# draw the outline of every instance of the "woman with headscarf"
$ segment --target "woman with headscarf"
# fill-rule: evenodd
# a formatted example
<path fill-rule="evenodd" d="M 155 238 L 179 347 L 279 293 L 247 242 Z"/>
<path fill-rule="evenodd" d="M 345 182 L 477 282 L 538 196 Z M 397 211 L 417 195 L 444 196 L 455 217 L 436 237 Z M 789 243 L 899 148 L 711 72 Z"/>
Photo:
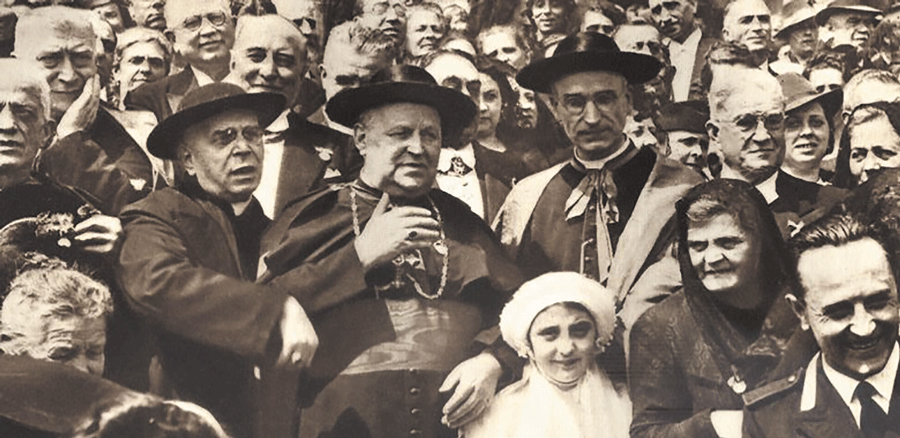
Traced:
<path fill-rule="evenodd" d="M 681 290 L 645 312 L 634 325 L 631 334 L 629 372 L 630 393 L 634 404 L 634 419 L 631 426 L 631 437 L 706 437 L 729 436 L 721 426 L 740 427 L 740 410 L 743 406 L 742 395 L 765 381 L 778 362 L 798 323 L 783 297 L 794 284 L 790 260 L 777 225 L 761 194 L 746 182 L 722 179 L 707 182 L 693 188 L 677 203 L 678 257 L 684 286 Z"/>
<path fill-rule="evenodd" d="M 528 360 L 521 379 L 501 391 L 481 417 L 462 431 L 464 438 L 562 437 L 575 438 L 600 437 L 627 437 L 630 417 L 630 403 L 626 394 L 617 392 L 608 376 L 596 365 L 596 357 L 611 341 L 615 324 L 615 304 L 613 295 L 598 283 L 574 272 L 556 272 L 545 274 L 526 283 L 519 289 L 501 313 L 500 330 L 504 340 L 522 357 Z"/>

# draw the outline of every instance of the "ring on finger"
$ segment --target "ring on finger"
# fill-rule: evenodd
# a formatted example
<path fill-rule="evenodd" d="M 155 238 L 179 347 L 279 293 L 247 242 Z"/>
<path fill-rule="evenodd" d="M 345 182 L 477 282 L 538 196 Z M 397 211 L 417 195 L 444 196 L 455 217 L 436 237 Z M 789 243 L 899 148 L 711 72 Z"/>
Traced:
<path fill-rule="evenodd" d="M 418 233 L 414 230 L 411 230 L 407 235 L 407 240 L 412 240 L 416 238 L 417 234 Z"/>

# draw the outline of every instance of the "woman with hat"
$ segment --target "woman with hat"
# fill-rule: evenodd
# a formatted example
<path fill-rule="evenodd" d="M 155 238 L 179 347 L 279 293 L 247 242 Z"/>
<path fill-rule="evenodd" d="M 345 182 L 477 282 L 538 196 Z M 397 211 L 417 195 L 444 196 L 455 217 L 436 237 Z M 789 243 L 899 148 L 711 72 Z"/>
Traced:
<path fill-rule="evenodd" d="M 740 427 L 740 410 L 744 404 L 742 396 L 765 381 L 783 354 L 785 345 L 797 326 L 797 320 L 782 296 L 795 285 L 789 257 L 777 225 L 763 196 L 748 183 L 729 179 L 717 179 L 694 187 L 677 204 L 678 258 L 684 287 L 645 312 L 634 325 L 630 336 L 629 383 L 634 409 L 631 436 L 702 437 L 727 436 L 721 426 Z"/>
<path fill-rule="evenodd" d="M 613 296 L 598 283 L 573 272 L 555 272 L 542 275 L 524 284 L 516 293 L 501 314 L 500 329 L 504 340 L 528 361 L 521 379 L 501 391 L 483 416 L 463 431 L 464 438 L 562 437 L 627 437 L 632 407 L 625 392 L 618 392 L 605 372 L 597 367 L 596 357 L 611 341 L 615 325 L 615 302 Z"/>
<path fill-rule="evenodd" d="M 811 83 L 797 73 L 787 73 L 778 77 L 785 99 L 785 157 L 781 169 L 790 176 L 802 180 L 822 184 L 830 179 L 827 173 L 823 179 L 822 159 L 832 151 L 834 146 L 833 121 L 841 106 L 843 93 L 840 89 L 817 93 Z"/>
<path fill-rule="evenodd" d="M 262 262 L 268 268 L 260 280 L 291 293 L 311 316 L 321 345 L 303 383 L 301 436 L 437 437 L 454 435 L 444 424 L 454 429 L 478 416 L 493 395 L 501 371 L 499 359 L 486 348 L 497 336 L 481 331 L 494 325 L 503 302 L 521 282 L 518 270 L 503 254 L 486 224 L 463 202 L 434 187 L 442 144 L 469 126 L 477 111 L 471 99 L 459 92 L 439 85 L 424 69 L 412 66 L 396 66 L 377 72 L 370 84 L 337 93 L 325 107 L 330 119 L 354 129 L 354 141 L 365 161 L 356 181 L 310 194 L 287 206 L 264 237 Z"/>

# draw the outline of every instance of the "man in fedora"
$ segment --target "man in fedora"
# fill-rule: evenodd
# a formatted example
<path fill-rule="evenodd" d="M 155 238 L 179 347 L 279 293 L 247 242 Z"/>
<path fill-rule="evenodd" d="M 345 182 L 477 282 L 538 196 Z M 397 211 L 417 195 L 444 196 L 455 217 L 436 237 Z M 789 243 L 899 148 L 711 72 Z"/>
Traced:
<path fill-rule="evenodd" d="M 179 161 L 187 175 L 180 186 L 157 191 L 123 211 L 121 217 L 126 234 L 117 263 L 117 275 L 133 309 L 150 323 L 155 332 L 162 375 L 154 389 L 164 395 L 188 400 L 206 407 L 238 437 L 252 436 L 254 366 L 275 362 L 288 368 L 309 365 L 317 345 L 317 337 L 298 302 L 277 286 L 255 284 L 260 236 L 269 222 L 252 194 L 259 183 L 263 157 L 262 130 L 285 108 L 284 96 L 270 93 L 247 94 L 237 85 L 218 83 L 200 87 L 186 95 L 177 112 L 155 127 L 148 139 L 148 150 L 157 157 Z"/>
<path fill-rule="evenodd" d="M 504 255 L 488 227 L 461 201 L 434 187 L 442 141 L 460 134 L 476 115 L 476 107 L 466 95 L 440 85 L 423 69 L 412 66 L 395 66 L 377 73 L 370 84 L 342 91 L 329 100 L 326 110 L 332 120 L 354 128 L 354 141 L 365 161 L 356 181 L 315 192 L 287 207 L 265 235 L 262 262 L 268 270 L 260 281 L 283 285 L 309 313 L 322 345 L 301 386 L 304 399 L 300 436 L 447 437 L 457 436 L 440 423 L 455 428 L 475 418 L 487 406 L 501 374 L 498 348 L 488 347 L 497 338 L 482 330 L 496 323 L 500 306 L 521 281 L 519 271 Z"/>
<path fill-rule="evenodd" d="M 779 59 L 769 64 L 769 68 L 777 75 L 789 72 L 802 74 L 808 63 L 816 52 L 818 41 L 818 26 L 815 19 L 816 11 L 808 3 L 800 1 L 787 4 L 782 12 L 783 20 L 782 28 L 775 34 L 775 38 L 787 42 L 787 50 L 779 54 Z"/>
<path fill-rule="evenodd" d="M 816 14 L 815 21 L 820 27 L 820 38 L 827 47 L 837 49 L 846 48 L 858 51 L 865 45 L 882 15 L 881 10 L 856 0 L 836 0 Z"/>

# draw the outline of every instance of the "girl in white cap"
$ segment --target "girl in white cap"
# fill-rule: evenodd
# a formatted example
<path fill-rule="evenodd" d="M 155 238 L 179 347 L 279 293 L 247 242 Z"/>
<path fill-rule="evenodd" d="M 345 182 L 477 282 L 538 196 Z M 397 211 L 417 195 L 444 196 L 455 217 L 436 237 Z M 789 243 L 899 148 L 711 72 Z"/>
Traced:
<path fill-rule="evenodd" d="M 617 392 L 608 376 L 597 367 L 595 359 L 612 339 L 615 322 L 615 296 L 598 283 L 573 272 L 547 273 L 526 283 L 518 290 L 501 314 L 500 329 L 504 340 L 528 361 L 521 380 L 502 390 L 481 418 L 465 428 L 460 434 L 467 438 L 492 437 L 627 437 L 631 418 L 631 405 L 626 392 Z"/>

